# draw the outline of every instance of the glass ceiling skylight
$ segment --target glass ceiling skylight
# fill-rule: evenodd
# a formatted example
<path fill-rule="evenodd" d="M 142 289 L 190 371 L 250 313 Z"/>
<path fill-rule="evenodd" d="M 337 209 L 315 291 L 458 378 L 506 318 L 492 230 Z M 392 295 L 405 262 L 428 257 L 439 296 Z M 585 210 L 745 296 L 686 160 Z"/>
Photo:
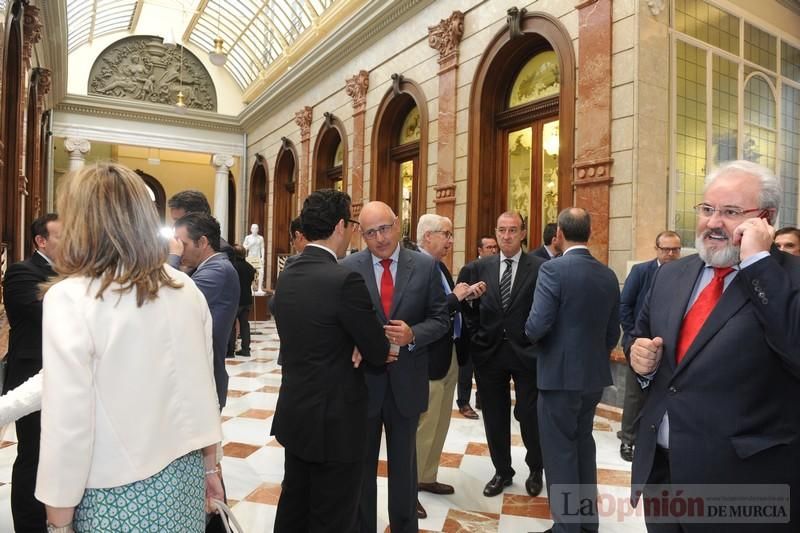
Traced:
<path fill-rule="evenodd" d="M 137 8 L 141 9 L 140 0 L 67 0 L 68 49 L 69 53 L 83 44 L 90 43 L 97 37 L 115 32 L 130 30 L 134 21 Z"/>
<path fill-rule="evenodd" d="M 213 50 L 214 40 L 219 34 L 224 41 L 224 49 L 228 56 L 225 66 L 233 76 L 242 89 L 246 88 L 258 77 L 259 73 L 279 57 L 289 47 L 333 4 L 335 0 L 208 0 L 201 12 L 194 20 L 194 25 L 188 29 L 190 42 L 205 50 Z"/>

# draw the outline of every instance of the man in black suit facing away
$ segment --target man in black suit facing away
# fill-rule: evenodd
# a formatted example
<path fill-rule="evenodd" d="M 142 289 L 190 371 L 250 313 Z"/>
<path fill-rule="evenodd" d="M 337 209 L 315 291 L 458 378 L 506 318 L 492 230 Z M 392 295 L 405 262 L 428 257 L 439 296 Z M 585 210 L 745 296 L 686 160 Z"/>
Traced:
<path fill-rule="evenodd" d="M 545 226 L 543 233 L 543 242 L 541 246 L 531 252 L 534 255 L 543 259 L 548 260 L 558 256 L 562 253 L 561 244 L 557 237 L 557 223 L 550 223 Z"/>
<path fill-rule="evenodd" d="M 359 216 L 361 234 L 368 248 L 346 257 L 341 264 L 363 276 L 379 318 L 391 343 L 392 363 L 383 367 L 365 369 L 369 398 L 364 479 L 359 507 L 358 530 L 364 533 L 374 533 L 377 522 L 377 488 L 376 479 L 382 429 L 386 427 L 389 495 L 388 504 L 390 526 L 392 533 L 412 533 L 418 531 L 417 500 L 416 438 L 419 415 L 428 408 L 429 391 L 428 368 L 429 345 L 449 332 L 449 320 L 439 267 L 432 257 L 400 247 L 401 224 L 391 208 L 383 202 L 373 201 L 363 206 Z"/>
<path fill-rule="evenodd" d="M 545 263 L 540 269 L 529 317 L 524 332 L 535 345 L 539 394 L 538 405 L 539 423 L 551 513 L 555 522 L 551 531 L 555 533 L 578 533 L 598 530 L 596 452 L 592 434 L 594 413 L 605 386 L 611 385 L 610 353 L 619 339 L 619 283 L 613 271 L 593 257 L 587 247 L 591 229 L 590 214 L 581 208 L 569 208 L 559 213 L 557 239 L 565 246 L 563 255 Z M 565 521 L 565 513 L 581 507 L 580 520 Z M 587 500 L 594 503 L 584 517 L 584 504 Z"/>
<path fill-rule="evenodd" d="M 518 212 L 505 212 L 498 217 L 496 232 L 501 254 L 478 260 L 471 269 L 469 283 L 484 282 L 487 291 L 478 299 L 463 307 L 470 331 L 470 355 L 473 359 L 478 387 L 481 397 L 486 435 L 495 474 L 485 487 L 483 493 L 487 497 L 496 496 L 511 484 L 515 472 L 511 466 L 510 441 L 510 378 L 514 380 L 516 399 L 514 415 L 520 423 L 522 438 L 527 451 L 525 460 L 531 472 L 524 485 L 531 496 L 537 496 L 542 489 L 542 462 L 536 406 L 538 391 L 536 387 L 536 365 L 533 355 L 533 347 L 524 333 L 524 325 L 530 309 L 539 268 L 545 260 L 522 252 L 521 244 L 526 234 L 524 221 Z"/>
<path fill-rule="evenodd" d="M 275 320 L 284 355 L 282 381 L 271 431 L 285 448 L 285 475 L 275 521 L 275 532 L 329 531 L 339 533 L 349 531 L 355 524 L 366 445 L 368 395 L 360 357 L 370 364 L 383 367 L 389 351 L 389 345 L 372 303 L 363 276 L 337 264 L 337 258 L 344 256 L 356 223 L 350 219 L 350 199 L 347 193 L 326 189 L 313 192 L 305 201 L 301 216 L 302 232 L 310 241 L 294 264 L 279 277 L 275 295 Z M 361 355 L 353 355 L 355 346 Z"/>
<path fill-rule="evenodd" d="M 31 226 L 31 233 L 36 250 L 30 258 L 10 265 L 3 280 L 4 302 L 10 327 L 9 338 L 8 365 L 3 391 L 7 392 L 23 383 L 42 369 L 42 302 L 39 296 L 39 285 L 55 274 L 51 265 L 59 243 L 61 225 L 56 214 L 51 213 L 36 219 Z M 45 508 L 34 496 L 39 454 L 40 429 L 40 411 L 16 420 L 16 430 L 18 442 L 17 455 L 12 472 L 11 507 L 15 531 L 43 533 L 46 528 Z"/>
<path fill-rule="evenodd" d="M 667 230 L 657 234 L 655 246 L 656 258 L 633 266 L 625 281 L 620 298 L 620 320 L 623 332 L 622 346 L 628 346 L 634 341 L 631 337 L 638 315 L 642 308 L 656 270 L 663 264 L 680 259 L 681 249 L 681 240 L 677 233 Z M 633 461 L 635 437 L 638 425 L 637 418 L 646 397 L 639 384 L 635 372 L 628 366 L 625 378 L 625 393 L 621 428 L 617 435 L 621 439 L 620 454 L 622 459 L 629 462 Z M 630 355 L 626 352 L 626 357 Z"/>

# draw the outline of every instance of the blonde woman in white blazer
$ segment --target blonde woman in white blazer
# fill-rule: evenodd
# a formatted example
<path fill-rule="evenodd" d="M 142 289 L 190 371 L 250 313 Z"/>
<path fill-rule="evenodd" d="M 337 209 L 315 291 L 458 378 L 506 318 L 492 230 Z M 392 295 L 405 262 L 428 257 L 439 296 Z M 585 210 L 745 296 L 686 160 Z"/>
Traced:
<path fill-rule="evenodd" d="M 46 289 L 43 306 L 43 368 L 41 448 L 35 496 L 46 505 L 49 530 L 61 532 L 108 531 L 203 532 L 207 497 L 222 498 L 223 492 L 216 462 L 216 448 L 222 437 L 212 369 L 211 317 L 203 296 L 188 276 L 166 265 L 167 247 L 158 236 L 159 220 L 143 181 L 135 173 L 116 163 L 97 163 L 66 177 L 59 190 L 58 206 L 63 225 L 61 247 L 54 262 L 59 278 Z"/>

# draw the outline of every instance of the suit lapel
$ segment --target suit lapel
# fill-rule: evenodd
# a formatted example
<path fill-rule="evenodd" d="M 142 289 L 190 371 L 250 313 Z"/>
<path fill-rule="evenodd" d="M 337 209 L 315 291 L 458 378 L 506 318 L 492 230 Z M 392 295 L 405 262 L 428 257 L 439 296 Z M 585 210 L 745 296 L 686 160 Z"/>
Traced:
<path fill-rule="evenodd" d="M 673 372 L 676 366 L 675 351 L 677 344 L 684 315 L 695 284 L 704 264 L 697 255 L 691 260 L 687 261 L 685 265 L 675 277 L 680 282 L 674 285 L 675 289 L 675 300 L 676 304 L 671 308 L 667 321 L 667 326 L 665 330 L 669 336 L 664 338 L 664 342 L 665 350 L 663 356 L 667 358 Z"/>
<path fill-rule="evenodd" d="M 725 291 L 689 347 L 680 364 L 677 366 L 676 373 L 680 372 L 697 355 L 704 345 L 708 343 L 731 318 L 735 314 L 744 306 L 748 299 L 745 291 L 739 290 L 737 284 L 742 282 L 738 274 Z"/>
<path fill-rule="evenodd" d="M 371 297 L 374 306 L 377 312 L 382 319 L 383 323 L 387 321 L 387 317 L 385 316 L 381 302 L 375 277 L 374 268 L 372 260 L 372 256 L 369 250 L 364 250 L 358 261 L 357 271 L 363 276 Z"/>
<path fill-rule="evenodd" d="M 393 316 L 401 301 L 413 269 L 413 263 L 410 254 L 412 253 L 401 247 L 399 253 L 392 304 L 390 314 Z"/>
<path fill-rule="evenodd" d="M 528 279 L 532 274 L 532 269 L 530 263 L 530 259 L 527 254 L 523 252 L 520 256 L 517 270 L 511 290 L 510 301 L 509 299 L 508 310 L 513 306 L 521 289 L 526 283 Z M 498 289 L 498 295 L 499 293 L 499 287 Z"/>
<path fill-rule="evenodd" d="M 487 290 L 485 294 L 495 299 L 497 304 L 497 309 L 502 309 L 501 300 L 499 281 L 500 273 L 500 255 L 498 254 L 493 256 L 486 266 L 486 279 L 481 280 L 487 283 Z"/>

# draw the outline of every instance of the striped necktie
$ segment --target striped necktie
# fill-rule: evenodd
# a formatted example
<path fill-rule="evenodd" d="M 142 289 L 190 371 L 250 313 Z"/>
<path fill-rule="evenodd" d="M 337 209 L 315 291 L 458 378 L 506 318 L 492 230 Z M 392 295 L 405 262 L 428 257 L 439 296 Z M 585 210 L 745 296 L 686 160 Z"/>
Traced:
<path fill-rule="evenodd" d="M 511 287 L 512 275 L 513 259 L 505 259 L 506 267 L 502 275 L 500 282 L 500 290 L 502 306 L 505 312 L 508 308 L 511 297 Z"/>

